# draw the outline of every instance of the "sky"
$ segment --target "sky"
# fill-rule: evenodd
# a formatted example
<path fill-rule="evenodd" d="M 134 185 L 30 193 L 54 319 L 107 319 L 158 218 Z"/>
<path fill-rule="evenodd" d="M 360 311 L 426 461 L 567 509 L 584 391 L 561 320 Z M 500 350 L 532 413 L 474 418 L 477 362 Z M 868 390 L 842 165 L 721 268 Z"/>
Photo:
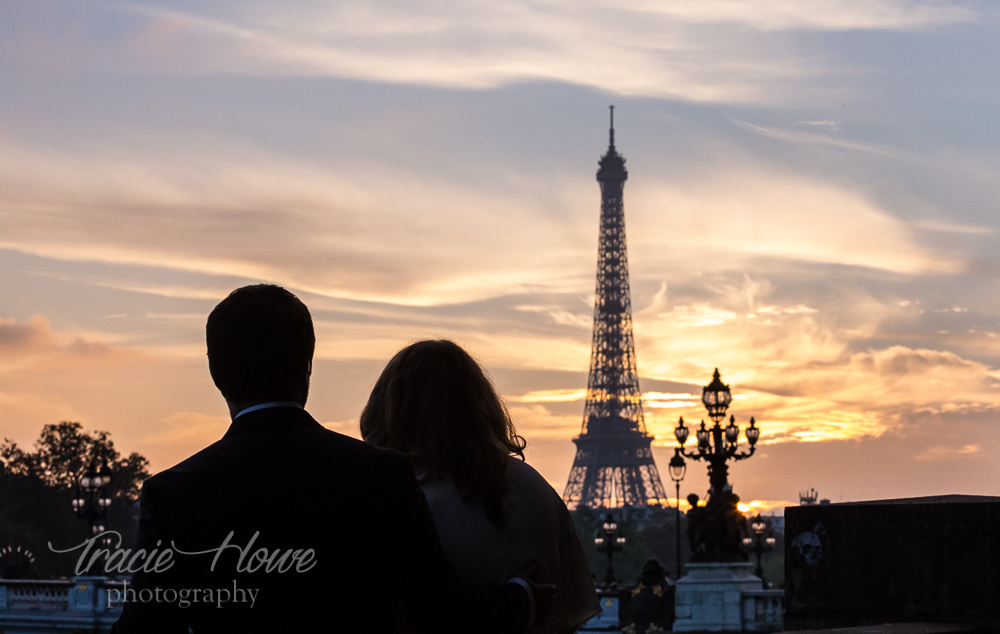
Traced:
<path fill-rule="evenodd" d="M 509 2 L 254 0 L 111 2 L 12 0 L 0 4 L 0 435 L 30 446 L 44 424 L 70 420 L 110 432 L 120 450 L 144 453 L 158 472 L 222 436 L 228 413 L 206 370 L 203 324 L 212 307 L 235 287 L 264 281 L 287 286 L 312 309 L 319 339 L 308 409 L 330 429 L 357 436 L 359 413 L 384 362 L 409 342 L 428 337 L 454 338 L 488 368 L 528 444 L 528 461 L 562 492 L 580 431 L 590 350 L 600 197 L 595 171 L 608 142 L 608 105 L 615 104 L 616 146 L 628 162 L 625 204 L 637 360 L 648 428 L 665 484 L 677 418 L 706 419 L 698 398 L 717 366 L 735 395 L 731 410 L 741 428 L 754 416 L 762 434 L 756 455 L 730 467 L 734 490 L 757 509 L 779 510 L 811 487 L 833 502 L 956 493 L 1000 496 L 998 416 L 1000 412 L 1000 179 L 1000 11 L 994 3 L 902 0 L 697 0 L 513 0 Z M 709 488 L 703 464 L 691 463 L 680 496 Z"/>

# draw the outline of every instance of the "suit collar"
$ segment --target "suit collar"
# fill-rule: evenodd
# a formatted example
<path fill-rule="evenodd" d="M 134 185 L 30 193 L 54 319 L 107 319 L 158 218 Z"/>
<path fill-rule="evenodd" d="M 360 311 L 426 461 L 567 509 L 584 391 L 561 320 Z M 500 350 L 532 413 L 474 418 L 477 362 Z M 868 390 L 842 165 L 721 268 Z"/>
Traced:
<path fill-rule="evenodd" d="M 277 430 L 286 429 L 290 427 L 301 427 L 322 426 L 310 414 L 300 407 L 272 407 L 244 413 L 232 422 L 224 437 L 249 432 L 272 429 Z"/>

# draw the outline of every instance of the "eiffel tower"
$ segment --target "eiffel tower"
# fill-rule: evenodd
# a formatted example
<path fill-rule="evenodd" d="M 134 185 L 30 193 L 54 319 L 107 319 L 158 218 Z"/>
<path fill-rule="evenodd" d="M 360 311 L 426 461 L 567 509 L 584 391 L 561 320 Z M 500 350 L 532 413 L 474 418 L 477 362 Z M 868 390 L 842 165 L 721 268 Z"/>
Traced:
<path fill-rule="evenodd" d="M 646 432 L 640 398 L 634 346 L 623 205 L 623 188 L 627 175 L 624 158 L 616 151 L 614 142 L 613 109 L 612 105 L 608 152 L 600 159 L 597 175 L 602 195 L 600 230 L 592 351 L 582 433 L 572 441 L 578 446 L 576 456 L 563 497 L 570 509 L 586 506 L 597 509 L 617 508 L 627 504 L 634 508 L 664 505 L 667 497 L 658 473 L 650 448 L 653 437 Z"/>

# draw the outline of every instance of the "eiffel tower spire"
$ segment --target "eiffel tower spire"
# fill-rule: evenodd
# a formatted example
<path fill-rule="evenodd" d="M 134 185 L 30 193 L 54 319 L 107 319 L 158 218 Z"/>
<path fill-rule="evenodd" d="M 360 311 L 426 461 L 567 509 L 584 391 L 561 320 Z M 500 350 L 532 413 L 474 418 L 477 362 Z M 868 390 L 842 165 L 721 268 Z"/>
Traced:
<path fill-rule="evenodd" d="M 624 159 L 614 146 L 613 106 L 611 106 L 611 121 L 608 150 L 600 160 L 597 175 L 602 197 L 592 352 L 583 424 L 580 435 L 574 439 L 577 453 L 563 497 L 569 507 L 615 508 L 628 504 L 634 508 L 665 503 L 666 495 L 650 450 L 652 438 L 646 431 L 640 397 L 634 346 L 623 203 L 623 189 L 627 174 Z"/>

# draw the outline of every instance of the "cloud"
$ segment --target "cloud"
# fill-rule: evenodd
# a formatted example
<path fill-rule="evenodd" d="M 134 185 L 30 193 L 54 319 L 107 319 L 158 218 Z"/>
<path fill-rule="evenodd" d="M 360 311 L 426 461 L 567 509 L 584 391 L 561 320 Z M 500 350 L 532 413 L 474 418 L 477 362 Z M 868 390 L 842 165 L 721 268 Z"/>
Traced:
<path fill-rule="evenodd" d="M 586 389 L 554 389 L 552 390 L 536 390 L 523 395 L 507 396 L 507 400 L 512 402 L 535 403 L 560 402 L 572 402 L 583 401 L 586 396 Z"/>
<path fill-rule="evenodd" d="M 870 268 L 908 274 L 958 272 L 966 265 L 959 259 L 922 244 L 907 224 L 859 193 L 834 184 L 788 174 L 749 170 L 732 173 L 718 173 L 709 178 L 664 187 L 651 182 L 637 183 L 630 195 L 631 227 L 641 224 L 644 231 L 632 233 L 630 247 L 637 262 L 641 258 L 648 267 L 677 271 L 691 268 L 681 263 L 701 257 L 701 268 L 740 269 L 756 258 L 775 258 Z M 691 306 L 686 309 L 691 318 L 709 325 L 732 317 L 723 313 L 708 315 L 703 307 Z M 652 211 L 670 209 L 669 215 Z"/>
<path fill-rule="evenodd" d="M 125 3 L 97 8 L 54 5 L 64 28 L 37 29 L 30 37 L 13 38 L 5 54 L 25 58 L 50 36 L 50 45 L 75 51 L 60 63 L 114 68 L 131 73 L 150 71 L 184 75 L 218 74 L 327 76 L 380 82 L 483 89 L 523 81 L 555 81 L 593 86 L 622 93 L 675 97 L 699 101 L 768 102 L 778 93 L 791 93 L 791 85 L 825 72 L 821 58 L 801 53 L 797 33 L 863 30 L 921 31 L 974 20 L 979 12 L 973 5 L 899 0 L 860 2 L 851 0 L 760 3 L 720 0 L 695 3 L 623 2 L 537 2 L 518 0 L 501 4 L 478 1 L 458 5 L 435 2 L 358 2 L 347 4 L 319 4 L 302 1 L 283 3 L 280 10 L 261 2 L 219 2 L 208 5 L 181 2 Z M 113 36 L 93 25 L 114 22 Z M 54 3 L 45 3 L 50 23 Z"/>
<path fill-rule="evenodd" d="M 758 125 L 738 120 L 734 120 L 735 125 L 765 137 L 796 143 L 803 143 L 829 147 L 854 152 L 861 152 L 887 156 L 898 155 L 899 151 L 873 144 L 821 134 L 782 129 Z M 818 122 L 799 122 L 808 125 L 827 125 L 826 121 Z"/>
<path fill-rule="evenodd" d="M 930 447 L 920 454 L 916 456 L 916 460 L 928 462 L 951 459 L 960 459 L 964 456 L 980 453 L 982 449 L 980 445 L 969 444 L 958 448 L 942 446 L 938 446 Z"/>
<path fill-rule="evenodd" d="M 215 416 L 193 411 L 180 411 L 171 415 L 162 421 L 143 439 L 144 443 L 150 446 L 169 446 L 175 451 L 186 456 L 220 439 L 230 425 L 230 419 L 225 416 Z"/>
<path fill-rule="evenodd" d="M 18 323 L 12 319 L 6 319 L 0 320 L 0 348 L 7 352 L 29 351 L 50 346 L 53 338 L 48 320 L 39 315 L 35 315 L 25 323 Z"/>
<path fill-rule="evenodd" d="M 908 429 L 916 412 L 932 414 L 989 412 L 1000 409 L 1000 383 L 992 366 L 949 350 L 900 345 L 877 346 L 873 343 L 925 316 L 891 297 L 876 298 L 863 292 L 841 290 L 837 295 L 807 297 L 761 275 L 743 279 L 741 290 L 731 275 L 700 280 L 698 286 L 673 285 L 670 304 L 638 312 L 635 321 L 637 354 L 642 380 L 657 379 L 692 385 L 692 392 L 707 384 L 715 367 L 722 369 L 723 381 L 732 385 L 735 397 L 730 410 L 744 428 L 752 415 L 762 431 L 762 445 L 778 442 L 806 442 L 855 439 Z M 669 392 L 657 398 L 646 393 L 646 424 L 659 446 L 674 446 L 673 432 L 680 415 L 691 425 L 707 416 L 695 396 Z M 694 305 L 701 314 L 727 316 L 707 322 L 691 318 L 692 310 L 675 310 Z M 698 294 L 703 299 L 692 304 L 690 294 Z"/>
<path fill-rule="evenodd" d="M 662 3 L 646 0 L 627 4 L 631 7 L 643 7 L 651 13 L 665 15 L 691 22 L 738 22 L 766 31 L 789 30 L 851 30 L 874 29 L 906 30 L 927 28 L 944 24 L 967 21 L 977 17 L 972 5 L 943 4 L 935 2 L 920 2 L 892 0 L 871 1 L 849 0 L 779 0 L 763 4 L 750 1 L 728 0 L 710 0 L 694 3 Z"/>
<path fill-rule="evenodd" d="M 696 407 L 700 401 L 700 397 L 694 394 L 651 392 L 644 392 L 642 395 L 642 404 L 645 409 L 666 409 L 689 408 Z"/>
<path fill-rule="evenodd" d="M 1000 407 L 1000 382 L 991 376 L 991 368 L 981 363 L 964 359 L 952 352 L 892 346 L 886 349 L 855 353 L 850 356 L 848 372 L 873 379 L 864 385 L 853 385 L 834 392 L 834 398 L 859 402 L 864 399 L 886 408 L 902 408 L 920 411 L 942 412 L 960 409 L 978 409 Z"/>
<path fill-rule="evenodd" d="M 514 405 L 509 406 L 510 414 L 519 432 L 530 440 L 539 439 L 567 439 L 578 434 L 581 428 L 582 414 L 557 414 L 539 404 L 527 405 Z"/>
<path fill-rule="evenodd" d="M 932 232 L 977 235 L 989 235 L 997 232 L 997 229 L 994 227 L 967 225 L 937 220 L 927 220 L 914 223 L 915 227 Z"/>
<path fill-rule="evenodd" d="M 40 315 L 34 315 L 25 322 L 0 318 L 0 350 L 3 354 L 0 364 L 0 373 L 54 367 L 88 365 L 93 363 L 114 364 L 128 360 L 134 356 L 130 351 L 113 345 L 108 337 L 95 333 L 60 333 L 54 332 L 48 319 Z"/>
<path fill-rule="evenodd" d="M 417 306 L 462 301 L 526 291 L 565 288 L 567 274 L 576 277 L 576 263 L 566 268 L 565 257 L 583 249 L 569 247 L 574 232 L 546 218 L 542 201 L 531 199 L 532 188 L 512 188 L 505 195 L 467 185 L 396 170 L 333 170 L 250 152 L 237 161 L 234 146 L 200 157 L 194 170 L 184 154 L 148 157 L 143 161 L 120 161 L 112 156 L 48 153 L 11 144 L 0 162 L 0 223 L 5 229 L 0 247 L 67 261 L 91 261 L 158 268 L 254 280 L 274 280 L 321 296 Z M 174 297 L 217 298 L 228 292 L 217 287 L 195 288 L 168 283 L 96 281 L 117 288 Z M 517 225 L 522 220 L 534 229 L 527 236 Z"/>
<path fill-rule="evenodd" d="M 85 427 L 110 430 L 122 449 L 136 450 L 154 459 L 156 468 L 164 468 L 167 460 L 178 461 L 190 448 L 201 448 L 218 428 L 216 417 L 180 409 L 189 406 L 204 406 L 206 411 L 217 409 L 222 402 L 215 392 L 205 366 L 203 344 L 195 358 L 187 358 L 184 346 L 144 346 L 124 343 L 130 338 L 112 332 L 106 333 L 54 328 L 46 316 L 36 315 L 25 321 L 0 318 L 0 416 L 7 433 L 20 443 L 31 444 L 43 425 L 66 420 L 82 422 Z M 113 327 L 119 321 L 96 318 Z"/>
<path fill-rule="evenodd" d="M 291 74 L 324 75 L 385 82 L 459 87 L 486 88 L 523 80 L 558 80 L 612 88 L 629 93 L 681 94 L 698 100 L 757 93 L 750 82 L 741 79 L 719 59 L 710 55 L 674 16 L 660 16 L 643 8 L 611 7 L 596 3 L 567 5 L 521 2 L 499 5 L 481 2 L 446 7 L 429 3 L 419 6 L 379 3 L 318 8 L 297 5 L 276 13 L 261 9 L 251 12 L 233 5 L 216 13 L 216 18 L 138 6 L 133 8 L 152 19 L 132 42 L 134 56 L 155 62 L 167 56 L 175 66 L 179 60 L 187 72 L 235 72 L 247 74 Z M 759 60 L 741 62 L 741 73 L 758 77 L 789 72 Z M 619 38 L 615 34 L 637 29 L 647 32 L 641 37 Z M 169 44 L 161 35 L 171 32 Z"/>
<path fill-rule="evenodd" d="M 193 285 L 139 274 L 129 279 L 91 279 L 90 284 L 169 297 L 218 300 L 237 282 L 273 281 L 322 297 L 355 302 L 338 308 L 374 316 L 391 305 L 422 307 L 466 303 L 514 295 L 532 296 L 516 310 L 537 314 L 555 325 L 589 330 L 592 306 L 589 300 L 578 305 L 533 303 L 543 294 L 564 295 L 592 287 L 592 217 L 573 211 L 597 206 L 594 186 L 573 180 L 555 184 L 556 198 L 535 197 L 547 188 L 543 175 L 512 175 L 488 186 L 398 168 L 336 169 L 305 161 L 271 156 L 231 140 L 201 154 L 193 166 L 184 152 L 150 155 L 141 160 L 121 161 L 109 150 L 85 157 L 71 152 L 54 153 L 12 143 L 0 162 L 0 224 L 5 228 L 0 247 L 67 261 L 98 262 L 212 276 Z M 765 258 L 853 266 L 910 274 L 962 271 L 966 263 L 923 243 L 908 226 L 865 197 L 841 186 L 772 171 L 736 169 L 706 174 L 666 188 L 649 181 L 636 185 L 629 198 L 632 252 L 645 270 L 685 272 L 684 262 L 700 256 L 704 266 L 733 271 Z M 681 317 L 708 326 L 736 317 L 734 312 L 714 311 L 696 302 L 671 308 Z"/>

